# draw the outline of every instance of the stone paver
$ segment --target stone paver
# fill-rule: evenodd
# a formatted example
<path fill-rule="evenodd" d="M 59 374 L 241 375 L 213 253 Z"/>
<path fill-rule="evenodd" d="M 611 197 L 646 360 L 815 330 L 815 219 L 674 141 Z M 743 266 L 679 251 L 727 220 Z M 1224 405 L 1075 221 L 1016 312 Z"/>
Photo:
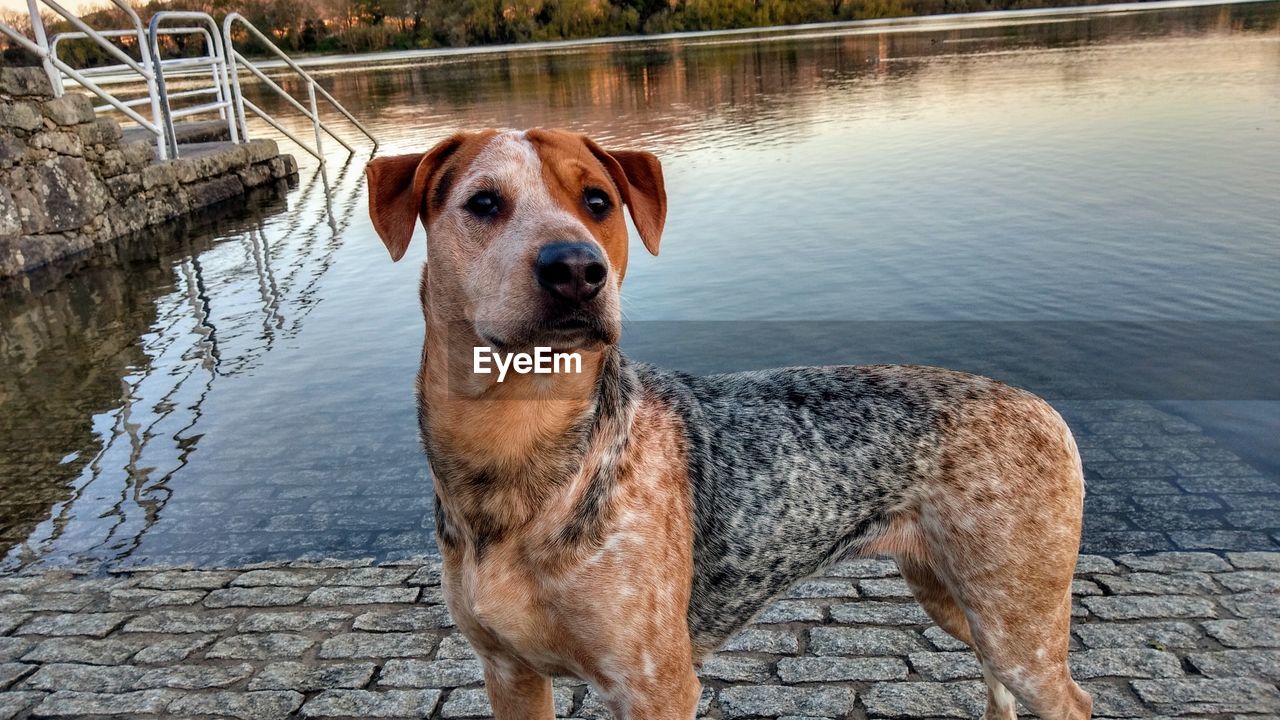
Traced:
<path fill-rule="evenodd" d="M 289 563 L 238 570 L 142 571 L 102 577 L 21 575 L 0 577 L 0 591 L 21 596 L 23 610 L 0 613 L 0 718 L 72 717 L 371 718 L 490 718 L 481 665 L 439 601 L 439 564 L 423 560 L 387 566 Z M 1082 556 L 1075 586 L 1078 601 L 1070 663 L 1077 678 L 1095 697 L 1098 718 L 1189 717 L 1246 720 L 1280 716 L 1280 608 L 1273 585 L 1280 554 L 1255 551 L 1224 554 L 1161 551 L 1150 555 Z M 985 704 L 980 667 L 970 650 L 931 624 L 904 591 L 891 562 L 862 560 L 839 563 L 777 602 L 700 667 L 704 690 L 700 719 L 976 718 Z M 554 692 L 557 717 L 609 718 L 600 696 L 573 679 L 557 679 Z M 196 593 L 183 607 L 150 602 L 146 593 Z"/>

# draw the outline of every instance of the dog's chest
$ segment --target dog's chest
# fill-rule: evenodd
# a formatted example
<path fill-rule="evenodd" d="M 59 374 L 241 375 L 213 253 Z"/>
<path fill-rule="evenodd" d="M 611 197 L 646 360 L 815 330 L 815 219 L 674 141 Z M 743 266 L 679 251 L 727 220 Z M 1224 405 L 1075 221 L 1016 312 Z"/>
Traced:
<path fill-rule="evenodd" d="M 564 636 L 555 629 L 555 619 L 549 611 L 552 605 L 546 601 L 547 589 L 537 576 L 520 562 L 509 559 L 501 549 L 496 548 L 478 563 L 470 559 L 451 562 L 446 558 L 446 598 L 456 621 L 483 656 L 487 651 L 515 655 L 534 667 L 550 672 L 565 672 L 562 662 Z"/>

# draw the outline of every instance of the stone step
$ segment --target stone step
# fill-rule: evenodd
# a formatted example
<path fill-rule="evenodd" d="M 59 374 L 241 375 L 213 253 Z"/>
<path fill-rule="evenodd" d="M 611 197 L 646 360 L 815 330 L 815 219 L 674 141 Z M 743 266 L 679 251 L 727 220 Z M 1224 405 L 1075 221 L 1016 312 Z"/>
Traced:
<path fill-rule="evenodd" d="M 229 141 L 230 137 L 228 125 L 225 120 L 217 119 L 213 120 L 190 121 L 175 123 L 175 135 L 179 144 L 201 143 L 223 141 Z M 142 127 L 134 126 L 124 130 L 124 138 L 125 142 L 138 141 L 146 141 L 154 144 L 154 136 L 148 131 Z"/>

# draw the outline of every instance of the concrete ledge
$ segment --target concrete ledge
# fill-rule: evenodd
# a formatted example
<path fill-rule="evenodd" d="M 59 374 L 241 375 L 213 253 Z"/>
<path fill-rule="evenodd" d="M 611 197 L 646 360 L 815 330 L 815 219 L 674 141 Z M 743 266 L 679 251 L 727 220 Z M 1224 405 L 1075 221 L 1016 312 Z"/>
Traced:
<path fill-rule="evenodd" d="M 438 563 L 424 559 L 384 565 L 353 562 L 265 564 L 233 569 L 160 568 L 97 576 L 52 573 L 0 576 L 0 717 L 120 716 L 161 718 L 177 714 L 262 719 L 300 717 L 489 717 L 479 664 L 442 605 Z M 1075 585 L 1072 672 L 1095 696 L 1095 717 L 1197 716 L 1255 718 L 1280 716 L 1280 553 L 1173 553 L 1082 558 Z M 707 661 L 701 670 L 705 688 L 700 716 L 711 718 L 977 718 L 985 701 L 980 670 L 970 651 L 926 621 L 890 561 L 860 560 L 837 564 L 822 577 L 804 581 Z M 558 717 L 610 718 L 596 694 L 577 682 L 557 680 L 554 695 Z"/>
<path fill-rule="evenodd" d="M 146 141 L 127 140 L 118 122 L 96 117 L 88 96 L 72 94 L 54 99 L 46 77 L 39 68 L 0 68 L 0 278 L 17 275 L 81 253 L 128 233 L 175 218 L 241 194 L 248 189 L 297 174 L 292 156 L 281 155 L 273 140 L 257 140 L 241 145 L 213 141 L 181 146 L 177 161 L 156 162 L 153 147 Z M 218 135 L 202 130 L 190 137 L 204 140 Z"/>

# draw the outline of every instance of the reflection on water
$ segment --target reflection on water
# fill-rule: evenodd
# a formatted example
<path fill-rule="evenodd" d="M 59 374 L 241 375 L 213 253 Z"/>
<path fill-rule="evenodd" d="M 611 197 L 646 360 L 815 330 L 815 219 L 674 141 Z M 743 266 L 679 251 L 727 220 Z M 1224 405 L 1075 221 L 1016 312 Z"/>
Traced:
<path fill-rule="evenodd" d="M 663 156 L 672 204 L 661 258 L 634 255 L 624 303 L 629 321 L 765 321 L 776 331 L 797 318 L 846 322 L 817 326 L 813 348 L 852 361 L 982 362 L 978 369 L 1067 396 L 1097 398 L 1098 377 L 1115 378 L 1115 357 L 1140 358 L 1198 332 L 1229 348 L 1257 328 L 1251 347 L 1274 348 L 1280 314 L 1280 202 L 1280 3 L 1271 3 L 912 33 L 812 32 L 802 37 L 681 39 L 432 59 L 406 67 L 336 68 L 324 76 L 336 96 L 372 128 L 388 153 L 422 149 L 458 127 L 559 125 L 586 131 L 608 145 L 649 147 Z M 414 262 L 389 264 L 366 219 L 359 156 L 333 178 L 331 214 L 320 178 L 309 169 L 287 198 L 260 198 L 224 218 L 133 241 L 52 286 L 16 291 L 0 301 L 0 538 L 9 562 L 230 562 L 275 558 L 414 554 L 432 549 L 428 479 L 414 436 L 412 385 L 421 335 Z M 805 361 L 778 341 L 744 357 L 739 340 L 707 341 L 681 329 L 674 339 L 633 338 L 631 348 L 647 359 L 709 371 L 765 359 L 771 364 Z M 1150 384 L 1124 397 L 1231 400 L 1271 398 L 1275 381 L 1190 385 Z M 1064 355 L 1050 373 L 1008 328 L 1060 344 L 1085 328 L 1042 321 L 1136 321 L 1100 323 L 1092 345 Z M 1276 444 L 1236 422 L 1227 437 L 1262 469 Z M 836 342 L 822 335 L 833 326 L 850 330 Z M 1273 401 L 1251 410 L 1276 419 Z"/>
<path fill-rule="evenodd" d="M 287 209 L 285 183 L 246 196 L 243 208 L 224 221 L 207 214 L 126 239 L 67 278 L 37 275 L 25 281 L 26 291 L 13 287 L 0 311 L 5 331 L 0 337 L 0 435 L 6 440 L 0 449 L 5 495 L 0 511 L 0 540 L 14 548 L 8 561 L 23 563 L 43 553 L 112 558 L 133 552 L 174 491 L 169 482 L 182 471 L 201 440 L 204 405 L 219 378 L 252 371 L 275 346 L 293 338 L 317 300 L 316 285 L 329 266 L 339 238 L 334 228 L 346 228 L 355 210 L 353 179 L 359 173 L 346 167 L 338 179 L 347 179 L 345 208 L 333 208 L 326 200 L 323 177 L 315 173 Z"/>

